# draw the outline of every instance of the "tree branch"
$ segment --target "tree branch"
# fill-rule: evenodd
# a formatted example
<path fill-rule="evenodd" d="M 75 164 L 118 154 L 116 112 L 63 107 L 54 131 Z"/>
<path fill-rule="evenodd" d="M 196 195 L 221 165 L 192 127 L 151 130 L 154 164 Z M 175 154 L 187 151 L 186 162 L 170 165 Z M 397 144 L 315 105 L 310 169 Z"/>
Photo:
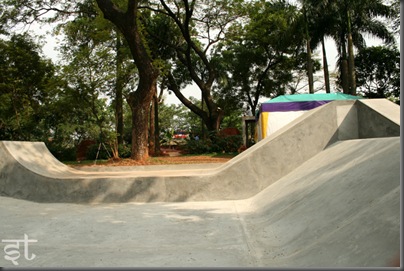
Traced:
<path fill-rule="evenodd" d="M 124 17 L 125 13 L 120 9 L 110 0 L 96 0 L 97 3 L 99 8 L 100 8 L 104 15 L 104 18 L 111 21 L 113 23 L 119 28 L 123 30 L 122 18 Z M 133 1 L 128 1 L 131 2 Z"/>
<path fill-rule="evenodd" d="M 188 108 L 193 112 L 198 115 L 206 121 L 207 120 L 207 116 L 206 112 L 202 110 L 185 97 L 181 92 L 176 82 L 174 77 L 170 71 L 167 76 L 168 83 L 167 85 L 168 89 L 174 92 L 174 93 L 181 102 Z"/>

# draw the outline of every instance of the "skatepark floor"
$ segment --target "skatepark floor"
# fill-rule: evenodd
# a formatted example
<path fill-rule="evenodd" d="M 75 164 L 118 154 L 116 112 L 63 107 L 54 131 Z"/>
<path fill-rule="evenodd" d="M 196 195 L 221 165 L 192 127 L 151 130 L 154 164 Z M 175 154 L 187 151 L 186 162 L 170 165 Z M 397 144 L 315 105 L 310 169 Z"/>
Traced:
<path fill-rule="evenodd" d="M 253 197 L 241 200 L 182 202 L 73 204 L 67 203 L 40 203 L 0 196 L 0 240 L 15 240 L 24 239 L 24 235 L 37 242 L 28 243 L 26 256 L 21 248 L 17 266 L 5 259 L 7 242 L 1 242 L 0 266 L 7 267 L 303 267 L 374 267 L 387 266 L 400 250 L 400 181 L 399 177 L 400 137 L 361 139 L 336 142 L 288 174 Z"/>

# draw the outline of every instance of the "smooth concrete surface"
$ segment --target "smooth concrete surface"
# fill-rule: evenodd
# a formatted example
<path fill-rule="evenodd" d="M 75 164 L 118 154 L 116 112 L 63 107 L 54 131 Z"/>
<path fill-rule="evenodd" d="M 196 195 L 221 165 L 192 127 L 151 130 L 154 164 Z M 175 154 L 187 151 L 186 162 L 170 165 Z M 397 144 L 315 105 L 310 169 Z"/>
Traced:
<path fill-rule="evenodd" d="M 400 138 L 390 138 L 342 141 L 336 143 L 303 164 L 295 170 L 252 198 L 250 212 L 245 218 L 250 234 L 249 243 L 258 248 L 256 254 L 260 255 L 264 266 L 299 267 L 312 267 L 319 266 L 338 267 L 381 266 L 386 265 L 388 260 L 399 254 L 400 248 L 400 148 Z"/>
<path fill-rule="evenodd" d="M 0 266 L 14 267 L 6 256 L 19 256 L 19 267 L 265 267 L 387 267 L 400 251 L 400 138 L 395 134 L 400 125 L 395 105 L 384 100 L 362 101 L 334 101 L 310 111 L 223 165 L 205 168 L 201 166 L 161 167 L 99 171 L 73 169 L 57 161 L 41 142 L 0 142 Z M 10 248 L 6 240 L 22 240 L 24 236 L 37 242 L 29 244 L 29 254 L 24 255 L 24 243 L 19 243 L 20 254 Z"/>
<path fill-rule="evenodd" d="M 387 267 L 400 250 L 400 140 L 397 136 L 389 138 L 361 139 L 336 142 L 251 198 L 240 200 L 169 203 L 123 203 L 95 204 L 39 203 L 6 197 L 0 197 L 0 239 L 23 239 L 25 234 L 37 243 L 29 243 L 29 258 L 35 253 L 35 259 L 25 260 L 22 243 L 20 257 L 17 261 L 20 267 L 264 267 L 268 268 L 287 267 Z M 12 263 L 3 257 L 5 243 L 0 243 L 0 266 L 13 267 Z"/>
<path fill-rule="evenodd" d="M 0 180 L 0 195 L 4 195 L 41 202 L 120 202 L 135 201 L 140 202 L 238 199 L 251 197 L 323 149 L 334 135 L 338 128 L 334 119 L 335 113 L 335 106 L 327 103 L 326 107 L 316 109 L 300 119 L 295 125 L 289 124 L 284 133 L 276 133 L 255 145 L 222 166 L 213 170 L 180 170 L 169 167 L 165 170 L 126 172 L 84 172 L 71 169 L 55 160 L 48 151 L 43 143 L 21 142 L 0 142 L 0 151 L 4 152 L 2 170 L 4 176 Z M 287 157 L 288 163 L 283 162 Z"/>
<path fill-rule="evenodd" d="M 41 142 L 0 142 L 0 195 L 41 202 L 89 203 L 104 202 L 171 202 L 244 199 L 253 196 L 286 175 L 331 144 L 339 140 L 352 139 L 363 134 L 362 130 L 367 129 L 367 136 L 378 127 L 373 126 L 365 127 L 367 123 L 372 124 L 371 120 L 363 123 L 359 121 L 361 101 L 335 101 L 308 112 L 223 165 L 208 169 L 196 166 L 155 168 L 136 170 L 93 171 L 89 170 L 77 170 L 66 166 L 55 159 Z M 389 124 L 390 129 L 384 129 L 383 136 L 391 136 L 385 131 L 392 131 L 395 136 L 394 129 L 399 129 L 399 124 L 395 124 L 395 128 Z M 365 107 L 367 111 L 382 101 L 378 100 Z M 389 122 L 389 116 L 385 116 L 385 122 Z"/>
<path fill-rule="evenodd" d="M 372 138 L 377 137 L 396 136 L 400 136 L 400 106 L 386 99 L 370 99 L 368 100 L 362 100 L 357 104 L 358 110 L 359 138 Z"/>

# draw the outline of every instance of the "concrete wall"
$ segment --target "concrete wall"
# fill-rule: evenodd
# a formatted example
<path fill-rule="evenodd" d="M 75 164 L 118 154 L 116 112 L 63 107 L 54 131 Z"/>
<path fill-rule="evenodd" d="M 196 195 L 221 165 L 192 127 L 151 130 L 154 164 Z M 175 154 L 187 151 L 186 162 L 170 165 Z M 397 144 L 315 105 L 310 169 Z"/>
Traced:
<path fill-rule="evenodd" d="M 125 202 L 129 201 L 146 202 L 163 201 L 167 202 L 244 199 L 253 196 L 285 176 L 332 144 L 340 140 L 374 137 L 389 137 L 399 135 L 399 112 L 393 103 L 393 109 L 384 109 L 392 106 L 392 102 L 384 101 L 349 101 L 334 101 L 306 113 L 273 134 L 256 144 L 222 166 L 214 169 L 180 171 L 174 170 L 159 170 L 147 172 L 106 172 L 90 173 L 69 169 L 56 160 L 45 150 L 40 151 L 40 145 L 29 142 L 24 146 L 16 143 L 11 155 L 4 145 L 0 143 L 0 195 L 26 199 L 42 202 Z"/>
<path fill-rule="evenodd" d="M 344 105 L 342 104 L 336 107 L 336 111 L 338 130 L 338 140 L 346 140 L 355 139 L 359 138 L 358 123 L 358 114 L 357 110 L 356 103 L 350 103 Z"/>
<path fill-rule="evenodd" d="M 370 138 L 383 137 L 400 136 L 400 107 L 392 102 L 385 99 L 371 99 L 367 100 L 359 100 L 356 105 L 358 109 L 358 132 L 359 138 Z"/>
<path fill-rule="evenodd" d="M 336 112 L 336 108 L 342 105 L 353 105 L 354 101 L 343 101 L 336 103 L 329 103 L 308 112 L 259 142 L 241 154 L 224 165 L 222 170 L 216 174 L 217 179 L 227 183 L 228 196 L 232 198 L 247 197 L 254 195 L 280 178 L 291 172 L 305 161 L 320 152 L 330 144 L 338 140 L 338 130 Z M 248 183 L 249 189 L 246 188 Z"/>

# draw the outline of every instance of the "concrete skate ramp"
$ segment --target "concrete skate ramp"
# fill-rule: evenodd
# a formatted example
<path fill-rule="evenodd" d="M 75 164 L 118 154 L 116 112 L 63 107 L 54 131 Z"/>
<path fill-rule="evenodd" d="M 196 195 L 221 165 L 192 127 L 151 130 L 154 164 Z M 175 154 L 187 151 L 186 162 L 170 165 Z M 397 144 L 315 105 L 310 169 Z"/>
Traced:
<path fill-rule="evenodd" d="M 387 266 L 394 256 L 400 253 L 400 138 L 389 138 L 361 139 L 337 142 L 249 200 L 250 207 L 245 206 L 249 212 L 244 219 L 249 232 L 249 244 L 257 250 L 253 252 L 258 255 L 263 266 L 303 267 L 316 266 L 342 267 L 363 266 Z"/>
<path fill-rule="evenodd" d="M 75 170 L 65 166 L 54 159 L 42 143 L 19 142 L 0 142 L 0 217 L 4 218 L 0 224 L 1 239 L 21 239 L 24 234 L 39 242 L 30 244 L 30 252 L 37 256 L 33 261 L 27 261 L 20 257 L 20 267 L 129 267 L 289 267 L 387 267 L 400 252 L 400 165 L 399 108 L 385 100 L 351 102 L 333 102 L 309 112 L 227 163 L 211 169 L 186 168 L 144 169 L 134 171 L 92 172 Z M 11 262 L 0 256 L 0 266 L 13 266 Z"/>
<path fill-rule="evenodd" d="M 4 239 L 18 239 L 24 233 L 39 242 L 30 244 L 30 253 L 35 253 L 38 257 L 31 261 L 24 261 L 23 256 L 19 261 L 21 267 L 99 267 L 103 266 L 128 267 L 262 267 L 270 268 L 285 267 L 378 267 L 389 266 L 400 250 L 400 139 L 396 137 L 384 138 L 356 139 L 336 142 L 251 198 L 239 200 L 192 202 L 129 203 L 97 204 L 36 203 L 0 196 L 0 217 L 7 218 L 7 223 L 0 223 L 0 231 Z M 0 266 L 12 266 L 11 262 L 0 256 Z"/>
<path fill-rule="evenodd" d="M 399 107 L 383 98 L 377 100 L 335 101 L 310 111 L 223 165 L 212 169 L 172 169 L 124 171 L 92 172 L 72 169 L 59 162 L 52 156 L 43 143 L 37 142 L 10 142 L 4 141 L 0 143 L 0 195 L 41 202 L 64 202 L 85 203 L 108 202 L 170 202 L 244 199 L 253 196 L 274 183 L 323 150 L 332 143 L 343 140 L 363 138 L 400 136 Z"/>

